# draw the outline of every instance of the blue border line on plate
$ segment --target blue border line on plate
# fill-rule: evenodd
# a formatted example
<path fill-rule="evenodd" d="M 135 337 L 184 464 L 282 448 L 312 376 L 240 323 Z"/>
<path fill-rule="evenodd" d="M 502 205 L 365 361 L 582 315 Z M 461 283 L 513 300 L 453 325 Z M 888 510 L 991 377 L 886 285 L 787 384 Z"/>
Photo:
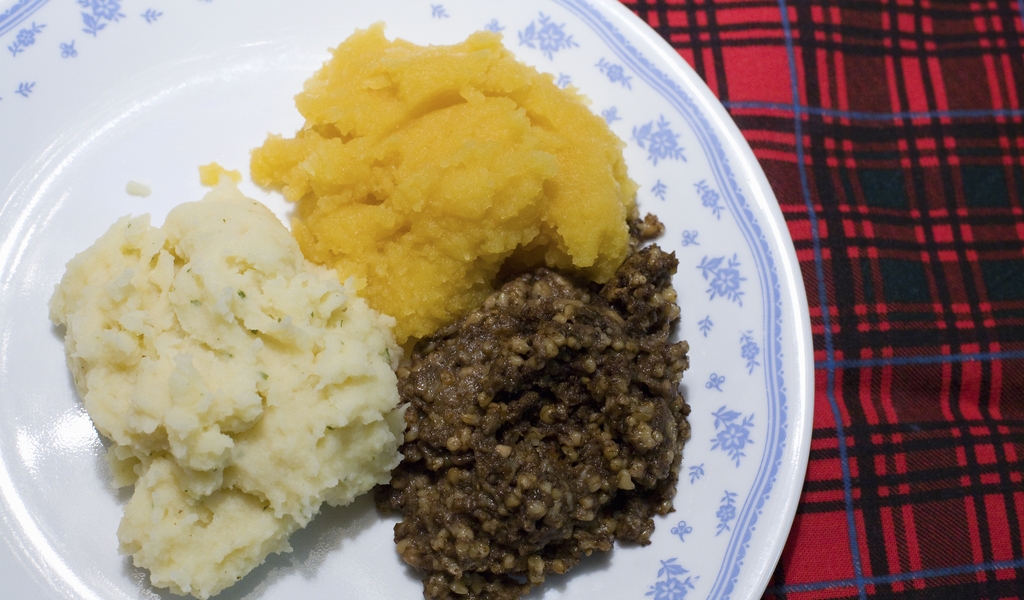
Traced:
<path fill-rule="evenodd" d="M 767 438 L 760 466 L 752 486 L 744 502 L 727 548 L 725 558 L 708 597 L 726 599 L 734 589 L 755 525 L 775 482 L 786 443 L 788 410 L 782 364 L 782 311 L 781 288 L 776 265 L 766 238 L 740 188 L 721 143 L 707 119 L 687 93 L 639 52 L 604 15 L 584 0 L 553 0 L 578 16 L 625 62 L 646 82 L 669 102 L 686 121 L 697 136 L 712 168 L 716 182 L 723 191 L 757 263 L 762 295 L 766 364 L 764 370 L 768 394 Z"/>
<path fill-rule="evenodd" d="M 48 2 L 50 0 L 20 0 L 6 11 L 0 14 L 0 37 L 15 27 Z"/>

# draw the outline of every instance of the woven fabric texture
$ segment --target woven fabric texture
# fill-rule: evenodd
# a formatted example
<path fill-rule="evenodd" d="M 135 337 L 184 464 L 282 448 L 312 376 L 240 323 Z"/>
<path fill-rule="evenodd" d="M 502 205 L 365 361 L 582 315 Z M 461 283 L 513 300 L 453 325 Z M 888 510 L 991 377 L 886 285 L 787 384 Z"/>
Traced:
<path fill-rule="evenodd" d="M 1024 597 L 1024 243 L 1024 1 L 834 0 L 622 0 L 676 48 L 726 106 L 758 157 L 782 208 L 797 250 L 810 305 L 815 355 L 815 414 L 810 462 L 793 530 L 764 598 L 996 599 Z"/>

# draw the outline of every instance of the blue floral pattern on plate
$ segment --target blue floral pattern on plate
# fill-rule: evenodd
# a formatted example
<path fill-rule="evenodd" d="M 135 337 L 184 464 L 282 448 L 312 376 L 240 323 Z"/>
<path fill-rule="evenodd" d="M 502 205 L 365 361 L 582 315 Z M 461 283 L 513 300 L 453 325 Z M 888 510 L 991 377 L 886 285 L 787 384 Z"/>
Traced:
<path fill-rule="evenodd" d="M 671 529 L 671 533 L 679 537 L 680 542 L 685 542 L 685 536 L 693 532 L 693 527 L 687 524 L 685 520 L 679 522 L 676 526 Z"/>
<path fill-rule="evenodd" d="M 36 36 L 45 28 L 45 24 L 37 25 L 34 21 L 30 27 L 22 29 L 18 32 L 15 42 L 8 46 L 8 50 L 12 53 L 12 56 L 16 56 L 22 52 L 28 47 L 34 44 Z"/>
<path fill-rule="evenodd" d="M 125 17 L 121 12 L 121 5 L 119 0 L 78 0 L 78 4 L 90 11 L 88 12 L 81 12 L 82 19 L 85 26 L 83 31 L 92 35 L 95 37 L 100 31 L 106 28 L 109 23 L 116 22 Z"/>
<path fill-rule="evenodd" d="M 709 315 L 708 315 L 698 323 L 699 329 L 705 338 L 706 338 L 714 325 Z"/>
<path fill-rule="evenodd" d="M 650 190 L 653 194 L 656 197 L 663 201 L 664 201 L 668 190 L 668 186 L 659 179 L 655 183 Z"/>
<path fill-rule="evenodd" d="M 747 331 L 741 334 L 740 342 L 741 346 L 741 357 L 747 361 L 746 366 L 748 369 L 748 374 L 752 374 L 755 367 L 761 365 L 756 359 L 760 353 L 760 349 L 753 337 L 753 331 Z"/>
<path fill-rule="evenodd" d="M 714 425 L 717 435 L 712 440 L 711 450 L 720 449 L 728 454 L 729 458 L 735 461 L 736 468 L 740 466 L 741 459 L 746 456 L 744 449 L 749 445 L 754 444 L 750 434 L 753 427 L 754 414 L 744 417 L 740 412 L 727 410 L 724 404 L 718 411 L 712 413 L 715 418 Z"/>
<path fill-rule="evenodd" d="M 519 44 L 530 48 L 539 49 L 549 59 L 553 59 L 555 53 L 567 49 L 579 46 L 572 36 L 565 33 L 565 23 L 557 24 L 552 21 L 550 16 L 540 13 L 538 19 L 529 23 L 526 28 L 518 32 Z"/>
<path fill-rule="evenodd" d="M 688 473 L 690 480 L 691 485 L 704 476 L 704 464 L 702 463 L 699 465 L 691 466 Z"/>
<path fill-rule="evenodd" d="M 645 595 L 652 596 L 654 600 L 682 600 L 694 587 L 694 582 L 698 577 L 687 576 L 682 578 L 690 572 L 676 563 L 676 557 L 661 561 L 662 568 L 658 570 L 658 580 Z"/>
<path fill-rule="evenodd" d="M 709 287 L 706 291 L 712 301 L 717 297 L 723 297 L 742 306 L 742 297 L 744 292 L 740 290 L 741 283 L 747 279 L 741 276 L 738 268 L 740 264 L 735 253 L 726 263 L 726 256 L 710 259 L 706 255 L 697 267 L 701 272 L 704 279 L 709 282 Z"/>
<path fill-rule="evenodd" d="M 631 80 L 631 76 L 627 75 L 622 65 L 609 62 L 602 57 L 596 65 L 597 68 L 608 77 L 609 81 L 613 83 L 619 83 L 626 89 L 632 89 Z"/>
<path fill-rule="evenodd" d="M 670 124 L 663 115 L 656 121 L 651 121 L 632 130 L 632 138 L 640 148 L 648 150 L 648 159 L 655 165 L 661 160 L 676 160 L 685 161 L 684 148 L 679 143 L 680 134 L 674 132 Z"/>
<path fill-rule="evenodd" d="M 715 515 L 719 521 L 716 527 L 716 536 L 720 535 L 722 532 L 730 530 L 729 523 L 735 519 L 737 514 L 735 503 L 737 494 L 726 490 L 718 510 Z"/>
<path fill-rule="evenodd" d="M 694 185 L 699 195 L 703 206 L 710 209 L 717 219 L 721 220 L 721 215 L 724 207 L 720 205 L 721 198 L 720 194 L 709 186 L 705 180 L 701 180 Z"/>

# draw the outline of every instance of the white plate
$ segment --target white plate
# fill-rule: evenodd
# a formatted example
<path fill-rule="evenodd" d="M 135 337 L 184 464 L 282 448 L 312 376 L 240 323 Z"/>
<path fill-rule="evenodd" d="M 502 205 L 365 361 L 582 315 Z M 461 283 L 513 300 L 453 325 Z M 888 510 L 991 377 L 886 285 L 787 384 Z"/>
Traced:
<path fill-rule="evenodd" d="M 799 498 L 809 448 L 812 404 L 812 357 L 808 314 L 800 272 L 781 212 L 761 170 L 738 130 L 702 82 L 665 42 L 614 0 L 418 0 L 266 2 L 240 0 L 114 1 L 1 0 L 0 10 L 0 185 L 5 185 L 0 212 L 0 522 L 0 575 L 4 598 L 171 598 L 148 587 L 146 575 L 117 553 L 116 530 L 126 493 L 109 490 L 99 439 L 77 399 L 65 368 L 60 335 L 47 321 L 46 303 L 67 259 L 93 242 L 119 215 L 151 212 L 159 223 L 173 205 L 201 197 L 196 166 L 212 161 L 247 172 L 249 152 L 270 132 L 290 134 L 302 124 L 291 99 L 334 46 L 358 28 L 383 19 L 389 34 L 420 43 L 452 43 L 485 26 L 502 30 L 507 46 L 524 60 L 581 89 L 627 144 L 626 157 L 644 210 L 656 212 L 668 227 L 661 242 L 681 259 L 676 284 L 682 308 L 681 336 L 691 341 L 691 368 L 684 379 L 694 437 L 686 444 L 675 514 L 658 519 L 651 546 L 618 548 L 609 555 L 593 557 L 567 576 L 551 578 L 532 598 L 759 598 L 781 551 Z M 392 521 L 380 517 L 366 498 L 343 510 L 327 510 L 293 540 L 295 553 L 273 557 L 221 598 L 419 598 L 422 584 L 392 549 Z M 242 188 L 284 216 L 289 209 L 281 198 L 248 184 Z M 154 193 L 144 200 L 124 193 L 129 179 L 150 185 Z"/>

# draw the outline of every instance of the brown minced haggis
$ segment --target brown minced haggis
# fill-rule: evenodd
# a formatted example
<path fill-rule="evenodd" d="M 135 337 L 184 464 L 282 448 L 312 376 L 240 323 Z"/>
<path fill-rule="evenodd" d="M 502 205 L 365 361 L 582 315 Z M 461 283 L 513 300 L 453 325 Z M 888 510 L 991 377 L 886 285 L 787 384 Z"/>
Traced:
<path fill-rule="evenodd" d="M 425 598 L 517 599 L 552 573 L 562 573 L 596 550 L 609 551 L 615 539 L 647 545 L 654 528 L 653 515 L 670 513 L 684 442 L 689 436 L 688 407 L 678 388 L 687 363 L 687 342 L 669 343 L 670 328 L 680 314 L 670 279 L 678 264 L 674 256 L 652 246 L 632 254 L 606 286 L 574 281 L 544 268 L 515 278 L 490 297 L 482 308 L 416 345 L 410 365 L 399 370 L 399 392 L 407 404 L 404 461 L 393 473 L 390 486 L 378 487 L 376 502 L 383 511 L 403 513 L 403 521 L 394 527 L 398 552 L 407 563 L 426 573 Z"/>

